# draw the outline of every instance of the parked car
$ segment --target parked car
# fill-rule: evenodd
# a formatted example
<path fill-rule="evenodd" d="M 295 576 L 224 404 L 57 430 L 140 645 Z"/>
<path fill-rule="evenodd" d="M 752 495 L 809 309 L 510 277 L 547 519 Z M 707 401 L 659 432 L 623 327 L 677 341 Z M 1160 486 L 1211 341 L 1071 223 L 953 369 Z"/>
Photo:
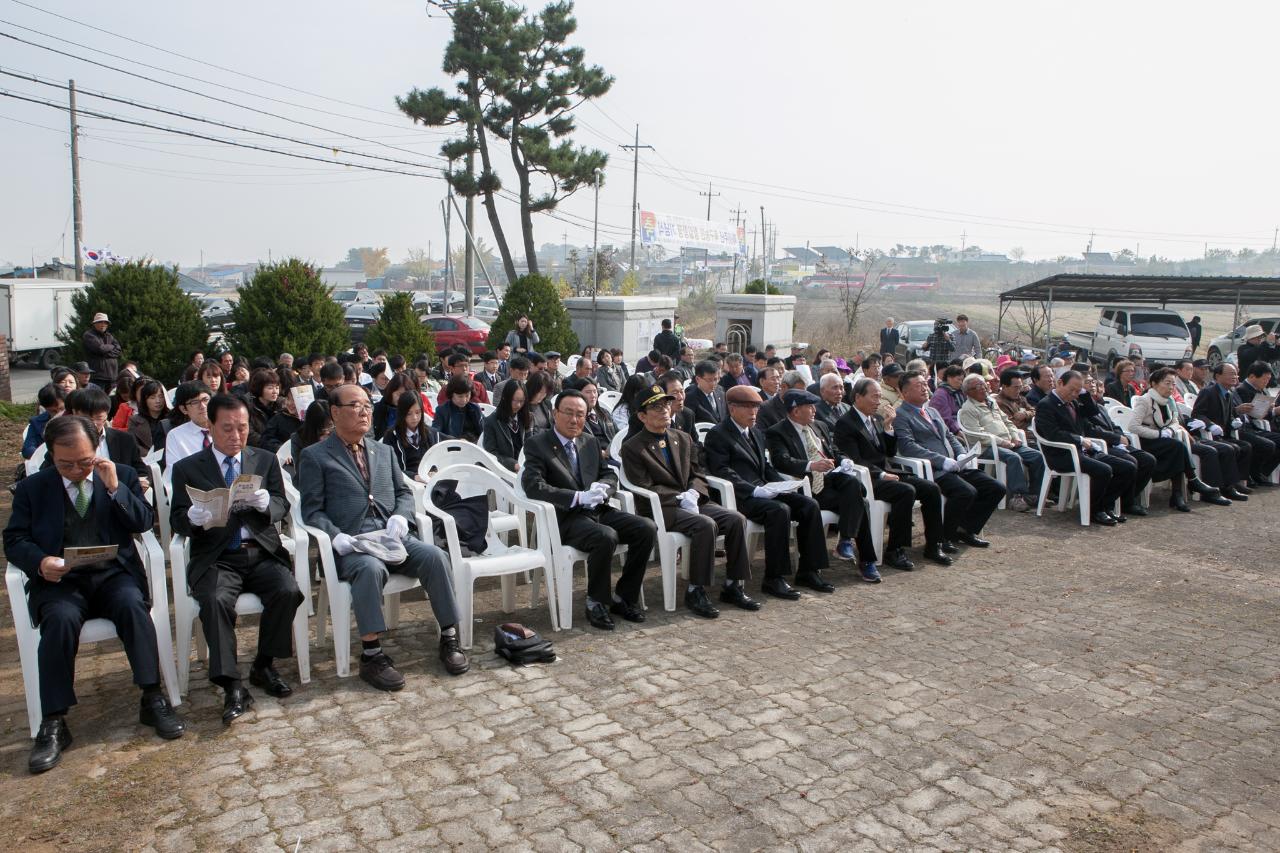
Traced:
<path fill-rule="evenodd" d="M 233 303 L 224 297 L 210 296 L 202 296 L 198 298 L 201 303 L 201 314 L 210 330 L 222 331 L 233 327 L 232 316 Z"/>
<path fill-rule="evenodd" d="M 1235 361 L 1230 356 L 1234 355 L 1245 342 L 1243 335 L 1246 328 L 1256 324 L 1261 326 L 1266 334 L 1277 332 L 1277 328 L 1280 324 L 1280 318 L 1272 317 L 1266 317 L 1246 320 L 1229 334 L 1216 337 L 1210 342 L 1207 355 L 1207 359 L 1214 367 L 1225 359 Z"/>
<path fill-rule="evenodd" d="M 331 298 L 336 302 L 345 307 L 354 304 L 367 304 L 380 305 L 381 300 L 378 291 L 372 291 L 364 289 L 350 288 L 340 288 L 331 291 Z"/>
<path fill-rule="evenodd" d="M 429 311 L 434 314 L 445 314 L 461 310 L 465 304 L 465 294 L 459 290 L 448 290 L 448 302 L 446 306 L 445 290 L 439 291 L 428 291 Z"/>
<path fill-rule="evenodd" d="M 500 309 L 499 303 L 492 299 L 478 299 L 475 304 L 474 309 L 474 313 L 476 317 L 487 322 L 491 322 L 497 319 Z"/>
<path fill-rule="evenodd" d="M 490 332 L 490 325 L 476 318 L 459 315 L 431 315 L 424 318 L 423 322 L 432 329 L 437 350 L 443 351 L 452 346 L 460 344 L 466 347 L 474 354 L 479 355 L 487 349 L 486 342 Z"/>
<path fill-rule="evenodd" d="M 1191 357 L 1190 333 L 1181 315 L 1176 311 L 1146 306 L 1101 306 L 1099 319 L 1094 332 L 1078 331 L 1068 332 L 1066 338 L 1078 355 L 1079 360 L 1090 360 L 1105 366 L 1116 357 L 1140 356 L 1150 362 L 1171 364 L 1178 359 Z"/>
<path fill-rule="evenodd" d="M 381 309 L 381 305 L 364 303 L 355 303 L 348 306 L 344 315 L 344 319 L 350 331 L 352 343 L 362 342 L 369 328 L 377 323 Z"/>
<path fill-rule="evenodd" d="M 921 349 L 934 329 L 935 320 L 922 320 L 920 321 L 908 321 L 898 324 L 899 338 L 895 353 L 896 362 L 905 366 L 906 362 L 916 358 L 928 358 L 929 354 Z M 949 330 L 953 333 L 957 331 L 957 327 L 952 323 Z"/>

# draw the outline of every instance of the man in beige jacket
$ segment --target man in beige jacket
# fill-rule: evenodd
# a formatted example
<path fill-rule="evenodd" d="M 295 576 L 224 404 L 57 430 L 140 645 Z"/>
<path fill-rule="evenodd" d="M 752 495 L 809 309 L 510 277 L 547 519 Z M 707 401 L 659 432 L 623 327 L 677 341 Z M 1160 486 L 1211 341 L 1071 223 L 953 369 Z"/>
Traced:
<path fill-rule="evenodd" d="M 990 400 L 985 379 L 979 374 L 968 374 L 961 385 L 967 399 L 958 412 L 957 419 L 968 440 L 970 433 L 982 433 L 992 437 L 983 444 L 994 442 L 998 454 L 1005 467 L 1007 488 L 1010 495 L 1009 508 L 1022 512 L 1029 510 L 1037 497 L 1044 472 L 1044 462 L 1039 453 L 1028 446 L 1000 407 Z M 983 457 L 989 459 L 990 451 L 984 450 Z"/>

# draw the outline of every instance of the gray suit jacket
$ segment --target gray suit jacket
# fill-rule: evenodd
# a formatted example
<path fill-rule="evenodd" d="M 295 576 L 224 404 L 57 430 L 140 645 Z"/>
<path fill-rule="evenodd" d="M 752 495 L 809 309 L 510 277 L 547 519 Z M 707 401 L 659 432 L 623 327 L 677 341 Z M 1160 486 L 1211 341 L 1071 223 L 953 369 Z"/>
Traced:
<path fill-rule="evenodd" d="M 372 512 L 382 522 L 393 514 L 400 515 L 412 525 L 415 519 L 412 492 L 404 480 L 390 447 L 367 436 L 362 440 L 371 481 L 367 487 L 352 457 L 335 431 L 325 440 L 304 449 L 297 467 L 302 515 L 305 523 L 319 528 L 331 536 L 341 532 L 353 536 L 359 533 L 368 513 Z"/>
<path fill-rule="evenodd" d="M 931 462 L 935 476 L 942 476 L 945 458 L 956 458 L 965 452 L 965 448 L 955 436 L 951 435 L 939 414 L 927 407 L 919 411 L 904 403 L 898 409 L 893 425 L 899 454 L 908 457 L 926 459 Z"/>

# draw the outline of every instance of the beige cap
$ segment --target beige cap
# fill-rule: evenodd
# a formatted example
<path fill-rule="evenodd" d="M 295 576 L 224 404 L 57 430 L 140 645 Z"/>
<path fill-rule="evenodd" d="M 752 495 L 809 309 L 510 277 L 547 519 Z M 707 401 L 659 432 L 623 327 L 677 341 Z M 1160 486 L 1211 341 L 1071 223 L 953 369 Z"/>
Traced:
<path fill-rule="evenodd" d="M 99 312 L 94 315 L 92 322 L 94 324 L 101 322 L 109 323 L 110 322 L 107 314 L 105 313 Z"/>

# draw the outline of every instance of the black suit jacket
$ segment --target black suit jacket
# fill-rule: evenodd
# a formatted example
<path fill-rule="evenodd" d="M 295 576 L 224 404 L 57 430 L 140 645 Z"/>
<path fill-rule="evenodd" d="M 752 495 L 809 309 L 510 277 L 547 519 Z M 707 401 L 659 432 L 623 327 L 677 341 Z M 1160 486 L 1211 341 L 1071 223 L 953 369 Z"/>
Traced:
<path fill-rule="evenodd" d="M 510 470 L 515 472 L 518 455 L 512 431 L 505 422 L 498 422 L 496 412 L 485 417 L 482 423 L 482 439 L 485 450 L 495 456 L 499 462 Z M 524 431 L 525 440 L 527 441 L 528 432 Z"/>
<path fill-rule="evenodd" d="M 879 352 L 882 354 L 888 353 L 895 354 L 897 345 L 900 339 L 900 334 L 896 327 L 892 329 L 886 328 L 879 329 L 880 345 Z"/>
<path fill-rule="evenodd" d="M 756 424 L 758 428 L 765 431 L 786 418 L 786 410 L 783 398 L 787 390 L 792 390 L 780 387 L 779 393 L 764 403 L 758 411 Z"/>
<path fill-rule="evenodd" d="M 1118 434 L 1102 429 L 1089 417 L 1090 413 L 1083 410 L 1078 406 L 1072 407 L 1060 399 L 1056 393 L 1049 393 L 1044 396 L 1036 407 L 1035 424 L 1036 434 L 1049 441 L 1072 444 L 1082 451 L 1082 437 L 1102 439 L 1110 445 L 1118 441 Z M 1046 459 L 1050 464 L 1064 467 L 1070 464 L 1069 453 L 1057 448 L 1043 447 Z"/>
<path fill-rule="evenodd" d="M 41 585 L 52 586 L 38 575 L 40 563 L 45 556 L 60 556 L 63 551 L 63 536 L 67 497 L 59 471 L 49 467 L 20 481 L 15 491 L 10 519 L 3 535 L 6 558 L 32 579 L 29 588 L 33 597 Z M 118 545 L 117 562 L 136 579 L 145 594 L 148 589 L 145 573 L 132 537 L 152 529 L 155 513 L 144 498 L 136 473 L 129 467 L 117 464 L 116 468 L 119 485 L 114 500 L 95 475 L 89 509 L 98 543 Z"/>
<path fill-rule="evenodd" d="M 749 430 L 750 440 L 744 439 L 741 430 L 732 420 L 726 419 L 709 431 L 705 438 L 705 450 L 708 474 L 728 480 L 733 485 L 737 499 L 741 501 L 751 498 L 755 488 L 769 482 L 776 482 L 783 479 L 767 460 L 764 435 L 757 427 Z"/>
<path fill-rule="evenodd" d="M 250 509 L 231 513 L 225 526 L 206 529 L 192 527 L 187 515 L 192 502 L 187 491 L 188 485 L 203 491 L 225 487 L 225 478 L 212 448 L 206 448 L 175 463 L 173 471 L 173 487 L 170 521 L 174 533 L 191 537 L 191 554 L 188 566 L 188 584 L 193 587 L 229 546 L 237 529 L 247 527 L 258 545 L 288 565 L 289 560 L 275 525 L 285 517 L 288 509 L 278 462 L 274 455 L 261 449 L 247 447 L 243 452 L 240 473 L 262 475 L 262 487 L 270 493 L 270 499 L 266 513 Z"/>
<path fill-rule="evenodd" d="M 583 513 L 596 514 L 608 504 L 603 503 L 594 509 L 573 505 L 575 493 L 589 489 L 593 482 L 605 482 L 609 487 L 609 498 L 616 493 L 618 486 L 617 475 L 604 462 L 597 440 L 585 432 L 574 440 L 581 476 L 580 481 L 574 474 L 568 457 L 555 430 L 549 429 L 528 437 L 524 446 L 525 465 L 521 472 L 521 482 L 526 495 L 530 498 L 550 503 L 556 507 L 558 516 L 565 513 Z"/>
<path fill-rule="evenodd" d="M 836 446 L 842 455 L 867 468 L 874 482 L 880 480 L 888 468 L 888 458 L 897 454 L 896 437 L 884 431 L 883 417 L 877 414 L 871 415 L 875 427 L 874 434 L 867 429 L 857 409 L 851 409 L 837 421 L 834 433 Z"/>
<path fill-rule="evenodd" d="M 773 467 L 784 474 L 798 478 L 806 475 L 809 462 L 808 454 L 799 435 L 789 418 L 765 430 L 765 437 Z M 834 447 L 826 424 L 815 418 L 810 426 L 818 442 L 819 450 L 838 466 L 841 460 L 840 455 Z"/>
<path fill-rule="evenodd" d="M 1239 393 L 1233 388 L 1224 399 L 1221 386 L 1215 382 L 1210 384 L 1197 395 L 1192 410 L 1192 417 L 1217 425 L 1223 429 L 1225 434 L 1229 435 L 1231 431 L 1231 421 L 1236 418 L 1236 407 L 1242 404 Z"/>
<path fill-rule="evenodd" d="M 686 392 L 685 407 L 693 411 L 696 422 L 718 423 L 727 416 L 727 403 L 725 397 L 725 391 L 719 386 L 714 387 L 710 396 L 702 391 L 695 383 Z M 709 397 L 714 397 L 717 409 L 713 410 Z"/>

